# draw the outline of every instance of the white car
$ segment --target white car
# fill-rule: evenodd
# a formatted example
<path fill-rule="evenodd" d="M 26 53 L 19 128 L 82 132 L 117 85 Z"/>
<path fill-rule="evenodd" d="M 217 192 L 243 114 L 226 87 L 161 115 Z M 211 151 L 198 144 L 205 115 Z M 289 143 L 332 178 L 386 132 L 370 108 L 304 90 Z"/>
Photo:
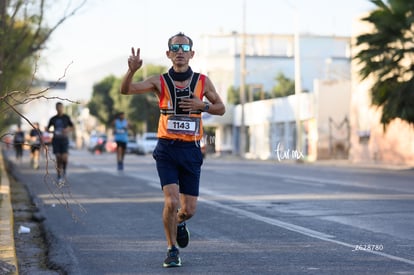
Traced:
<path fill-rule="evenodd" d="M 129 137 L 126 149 L 126 153 L 134 153 L 138 154 L 139 153 L 139 149 L 137 141 L 134 137 Z"/>
<path fill-rule="evenodd" d="M 141 154 L 149 154 L 153 152 L 158 142 L 157 133 L 153 132 L 146 132 L 148 133 L 144 133 L 142 137 L 138 139 L 138 153 Z"/>

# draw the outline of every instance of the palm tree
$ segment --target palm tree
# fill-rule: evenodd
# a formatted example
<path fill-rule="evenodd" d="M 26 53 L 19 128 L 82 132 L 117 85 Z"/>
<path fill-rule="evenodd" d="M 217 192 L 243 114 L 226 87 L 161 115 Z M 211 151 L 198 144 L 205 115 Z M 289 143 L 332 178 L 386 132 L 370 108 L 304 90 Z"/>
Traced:
<path fill-rule="evenodd" d="M 362 48 L 354 57 L 362 68 L 359 73 L 363 80 L 369 77 L 375 80 L 371 88 L 372 104 L 382 108 L 381 122 L 385 128 L 394 119 L 399 118 L 407 122 L 412 126 L 414 123 L 414 1 L 398 0 L 388 0 L 386 4 L 381 0 L 369 0 L 378 7 L 362 20 L 371 23 L 375 29 L 370 33 L 362 34 L 357 37 L 356 45 Z"/>

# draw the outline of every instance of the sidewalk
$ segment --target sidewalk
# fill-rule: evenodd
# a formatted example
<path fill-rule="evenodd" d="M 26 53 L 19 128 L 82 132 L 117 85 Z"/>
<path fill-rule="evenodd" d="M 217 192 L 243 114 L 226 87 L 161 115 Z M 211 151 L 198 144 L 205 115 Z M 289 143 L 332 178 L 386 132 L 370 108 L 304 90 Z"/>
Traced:
<path fill-rule="evenodd" d="M 304 160 L 297 161 L 292 159 L 285 159 L 281 160 L 275 159 L 268 159 L 264 160 L 251 158 L 243 158 L 239 156 L 230 154 L 225 154 L 221 155 L 211 154 L 206 158 L 213 159 L 217 159 L 229 161 L 240 161 L 263 162 L 279 164 L 288 164 L 295 165 L 293 164 L 304 165 L 324 166 L 339 167 L 355 168 L 370 169 L 381 169 L 398 171 L 407 170 L 414 170 L 414 165 L 387 164 L 372 161 L 368 162 L 353 162 L 347 159 L 333 159 L 319 160 L 311 162 Z"/>
<path fill-rule="evenodd" d="M 408 165 L 389 164 L 370 162 L 352 162 L 348 160 L 344 159 L 334 159 L 330 160 L 319 160 L 314 163 L 310 163 L 312 164 L 324 166 L 341 167 L 356 168 L 373 169 L 392 170 L 396 171 L 409 170 L 413 170 L 414 166 Z"/>
<path fill-rule="evenodd" d="M 5 163 L 3 158 L 3 154 L 1 152 L 0 157 L 0 237 L 0 274 L 18 274 L 18 269 L 17 260 L 14 242 L 14 228 L 13 211 L 11 203 L 10 188 L 10 184 L 6 169 L 5 168 Z"/>

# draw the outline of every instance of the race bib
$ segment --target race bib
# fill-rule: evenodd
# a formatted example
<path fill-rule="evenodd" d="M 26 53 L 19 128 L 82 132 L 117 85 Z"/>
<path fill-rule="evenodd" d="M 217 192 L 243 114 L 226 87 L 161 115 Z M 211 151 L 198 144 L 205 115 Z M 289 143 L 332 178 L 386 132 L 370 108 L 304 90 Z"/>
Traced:
<path fill-rule="evenodd" d="M 122 129 L 124 128 L 120 129 L 116 129 L 115 131 L 115 134 L 125 134 L 127 132 L 126 129 Z"/>
<path fill-rule="evenodd" d="M 197 135 L 199 134 L 200 124 L 200 118 L 193 117 L 179 116 L 172 116 L 168 118 L 167 125 L 167 129 L 168 133 L 176 134 Z"/>
<path fill-rule="evenodd" d="M 62 128 L 57 128 L 59 129 L 55 129 L 54 134 L 56 136 L 64 136 L 64 129 Z"/>

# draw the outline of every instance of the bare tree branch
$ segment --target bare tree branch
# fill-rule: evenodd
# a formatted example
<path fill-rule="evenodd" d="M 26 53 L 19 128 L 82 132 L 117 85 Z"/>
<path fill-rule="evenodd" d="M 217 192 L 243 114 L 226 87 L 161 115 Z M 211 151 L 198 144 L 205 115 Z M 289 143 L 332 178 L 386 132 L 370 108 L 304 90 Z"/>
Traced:
<path fill-rule="evenodd" d="M 70 99 L 57 96 L 49 96 L 48 91 L 56 86 L 61 80 L 65 78 L 68 69 L 72 63 L 66 67 L 63 75 L 54 83 L 46 87 L 35 90 L 31 89 L 35 83 L 35 76 L 37 72 L 37 64 L 38 58 L 35 58 L 35 66 L 31 73 L 31 79 L 25 78 L 29 83 L 25 85 L 26 89 L 9 89 L 14 84 L 13 77 L 20 74 L 20 70 L 27 64 L 28 58 L 33 57 L 36 52 L 44 48 L 47 41 L 56 30 L 60 26 L 68 19 L 76 14 L 85 4 L 88 0 L 84 0 L 79 4 L 72 8 L 72 1 L 68 0 L 63 16 L 49 27 L 45 24 L 46 8 L 47 0 L 20 0 L 10 1 L 0 0 L 0 70 L 2 74 L 0 76 L 0 103 L 2 103 L 0 113 L 3 114 L 3 119 L 15 114 L 19 117 L 34 129 L 34 125 L 22 112 L 20 106 L 25 105 L 37 100 L 44 99 L 48 100 L 55 99 L 77 104 L 79 103 Z M 56 163 L 50 154 L 47 146 L 43 142 L 41 138 L 41 146 L 46 154 L 45 183 L 52 196 L 69 211 L 76 220 L 78 220 L 69 201 L 74 201 L 79 207 L 82 212 L 86 212 L 84 208 L 74 199 L 70 191 L 70 187 L 69 182 L 63 185 L 58 183 L 50 174 L 50 168 L 57 169 Z M 12 134 L 6 132 L 2 137 Z"/>
<path fill-rule="evenodd" d="M 69 18 L 76 14 L 76 12 L 86 4 L 87 0 L 85 0 L 75 8 L 68 14 L 65 14 L 48 32 L 38 45 L 38 46 L 33 48 L 33 52 L 40 50 L 43 46 L 45 42 L 46 41 L 47 41 L 53 32 L 64 22 Z"/>
<path fill-rule="evenodd" d="M 56 170 L 58 169 L 56 161 L 51 156 L 48 147 L 44 143 L 39 130 L 38 133 L 41 143 L 41 147 L 45 152 L 46 165 L 45 168 L 44 182 L 49 192 L 53 198 L 57 200 L 59 204 L 64 206 L 71 216 L 77 223 L 82 221 L 71 206 L 70 202 L 72 202 L 78 207 L 81 213 L 87 213 L 86 209 L 74 198 L 71 192 L 70 185 L 68 181 L 63 184 L 59 182 L 50 175 L 50 165 L 53 164 L 53 169 Z M 15 113 L 30 125 L 32 129 L 36 129 L 35 125 L 18 109 L 18 106 L 24 104 L 28 104 L 33 101 L 41 99 L 57 99 L 79 104 L 78 102 L 65 98 L 53 96 L 48 96 L 45 94 L 67 76 L 66 75 L 68 69 L 72 63 L 70 63 L 65 69 L 63 75 L 52 85 L 41 90 L 42 91 L 34 92 L 22 91 L 14 91 L 7 93 L 3 96 L 0 96 L 0 102 L 3 102 L 7 107 L 6 109 L 1 111 L 1 113 L 11 111 Z M 0 137 L 3 143 L 4 142 L 2 138 L 12 133 L 5 133 Z M 23 141 L 22 145 L 30 145 Z M 33 75 L 31 86 L 35 78 Z M 37 69 L 34 70 L 36 73 Z"/>

